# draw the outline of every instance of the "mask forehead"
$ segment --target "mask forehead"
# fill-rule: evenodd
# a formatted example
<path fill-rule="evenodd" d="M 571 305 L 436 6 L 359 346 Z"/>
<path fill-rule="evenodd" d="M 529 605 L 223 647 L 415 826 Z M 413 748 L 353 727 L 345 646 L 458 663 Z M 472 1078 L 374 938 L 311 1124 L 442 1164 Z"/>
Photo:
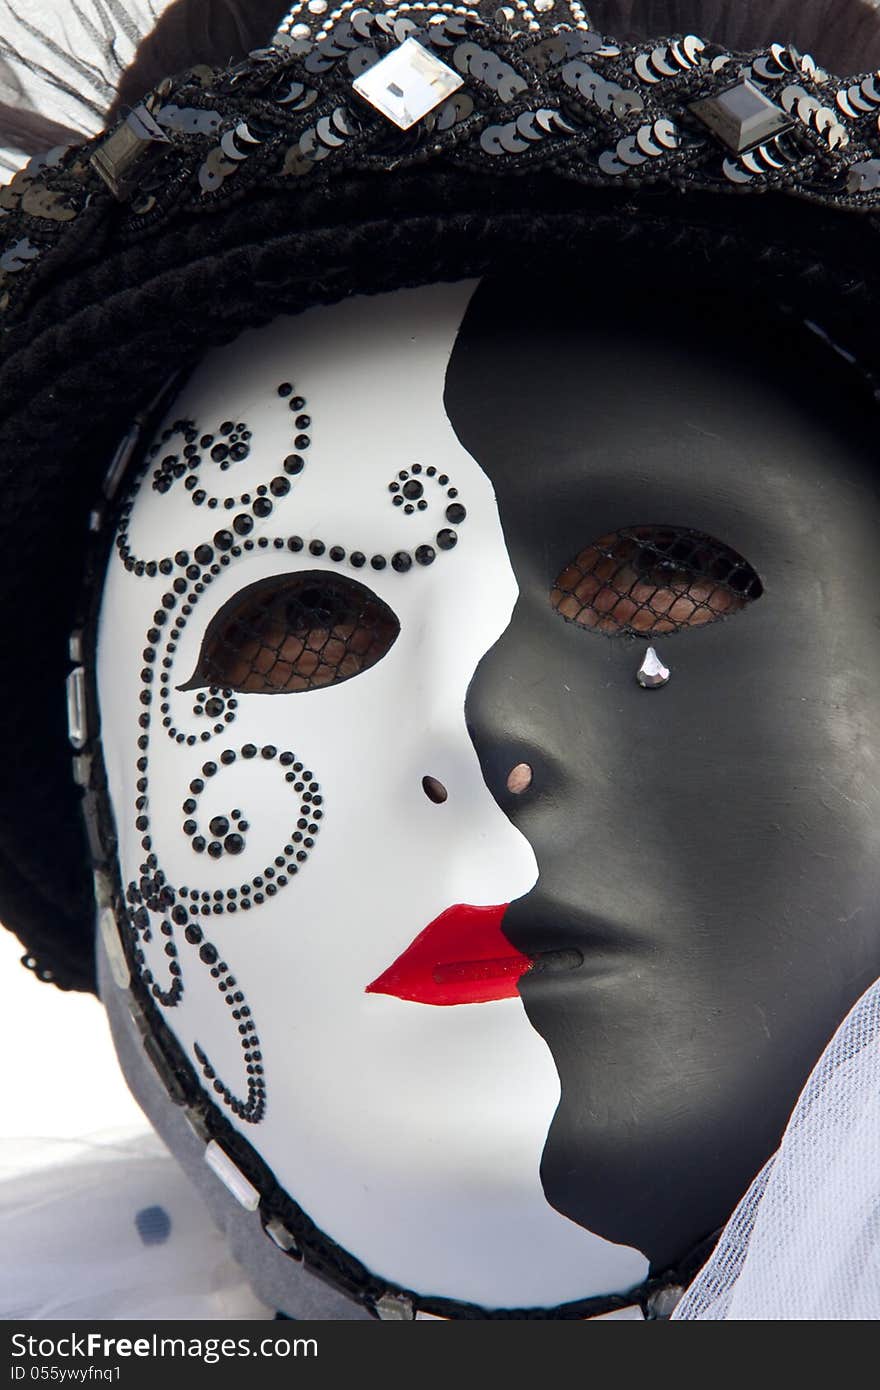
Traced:
<path fill-rule="evenodd" d="M 305 540 L 364 554 L 368 565 L 377 554 L 390 564 L 395 553 L 406 552 L 414 565 L 419 547 L 438 549 L 437 532 L 459 525 L 463 483 L 492 495 L 486 476 L 456 441 L 443 408 L 442 381 L 451 346 L 474 285 L 468 282 L 371 299 L 355 299 L 244 335 L 230 348 L 210 355 L 184 387 L 154 445 L 152 463 L 127 530 L 129 551 L 143 560 L 211 541 L 216 533 L 254 522 L 252 536 L 301 534 Z M 407 480 L 414 495 L 394 506 L 393 483 L 402 498 Z"/>
<path fill-rule="evenodd" d="M 139 485 L 125 508 L 104 591 L 98 669 L 107 769 L 120 840 L 120 861 L 144 975 L 162 1014 L 218 1104 L 320 1228 L 383 1276 L 425 1292 L 507 1305 L 565 1301 L 635 1282 L 646 1269 L 643 1255 L 593 1236 L 551 1209 L 540 1186 L 540 1155 L 559 1095 L 557 1070 L 515 995 L 468 1007 L 436 1008 L 367 990 L 434 920 L 458 903 L 490 908 L 527 893 L 537 878 L 533 850 L 489 794 L 465 722 L 465 693 L 481 658 L 506 629 L 518 593 L 489 480 L 455 436 L 442 403 L 446 365 L 474 285 L 460 284 L 347 303 L 276 323 L 207 358 L 182 390 L 152 447 Z M 200 653 L 213 618 L 252 584 L 307 573 L 313 583 L 362 583 L 394 613 L 400 632 L 381 660 L 349 680 L 305 692 L 261 694 L 199 683 Z M 443 784 L 449 799 L 440 806 L 424 794 L 427 775 Z"/>

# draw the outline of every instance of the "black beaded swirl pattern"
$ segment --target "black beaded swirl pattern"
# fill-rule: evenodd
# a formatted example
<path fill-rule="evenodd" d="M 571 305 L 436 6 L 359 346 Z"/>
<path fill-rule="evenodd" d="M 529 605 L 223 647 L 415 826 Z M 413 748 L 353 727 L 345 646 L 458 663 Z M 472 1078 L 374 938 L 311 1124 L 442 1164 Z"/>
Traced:
<path fill-rule="evenodd" d="M 235 977 L 216 946 L 207 939 L 202 925 L 197 918 L 198 911 L 212 911 L 211 902 L 187 904 L 183 890 L 177 891 L 167 880 L 151 849 L 141 865 L 140 879 L 130 881 L 126 890 L 127 927 L 132 937 L 132 953 L 135 966 L 155 1001 L 165 1008 L 177 1007 L 184 994 L 184 975 L 175 929 L 180 928 L 183 941 L 202 967 L 207 968 L 229 1012 L 228 1017 L 238 1036 L 246 1084 L 246 1096 L 239 1096 L 215 1071 L 204 1048 L 196 1041 L 193 1050 L 206 1079 L 210 1080 L 217 1095 L 235 1116 L 245 1122 L 256 1124 L 262 1120 L 266 1106 L 266 1087 L 261 1046 L 251 1009 Z M 156 967 L 147 966 L 144 946 L 153 940 L 153 923 L 157 918 L 167 967 L 167 980 L 156 979 Z M 146 749 L 148 740 L 141 738 L 139 747 Z M 146 769 L 146 756 L 138 762 Z"/>
<path fill-rule="evenodd" d="M 266 1088 L 260 1042 L 246 996 L 217 946 L 206 936 L 206 918 L 250 913 L 289 885 L 309 859 L 324 818 L 323 792 L 311 769 L 293 752 L 268 745 L 225 743 L 203 763 L 181 804 L 181 830 L 198 862 L 234 864 L 246 851 L 251 824 L 247 806 L 233 805 L 203 817 L 201 797 L 235 763 L 274 764 L 296 800 L 286 835 L 276 854 L 251 877 L 218 888 L 174 883 L 158 861 L 151 824 L 149 756 L 151 729 L 158 726 L 173 743 L 191 747 L 219 742 L 236 720 L 240 693 L 287 693 L 314 689 L 359 675 L 386 654 L 400 630 L 390 607 L 359 582 L 328 570 L 300 569 L 245 586 L 209 623 L 195 670 L 183 683 L 174 677 L 180 639 L 198 605 L 221 573 L 260 551 L 328 559 L 335 565 L 403 573 L 433 563 L 438 551 L 454 550 L 466 510 L 449 475 L 416 463 L 398 473 L 388 490 L 404 516 L 427 511 L 426 486 L 444 506 L 443 523 L 428 542 L 387 555 L 354 550 L 312 536 L 252 537 L 255 519 L 265 520 L 303 473 L 313 425 L 306 400 L 289 381 L 280 383 L 275 394 L 291 417 L 291 448 L 276 475 L 249 491 L 216 494 L 207 487 L 208 469 L 227 475 L 248 458 L 257 441 L 246 421 L 227 419 L 210 426 L 182 416 L 166 426 L 147 452 L 120 506 L 115 542 L 118 560 L 136 579 L 165 580 L 143 642 L 134 824 L 144 857 L 126 892 L 126 919 L 135 967 L 158 1005 L 171 1010 L 184 998 L 186 954 L 210 971 L 238 1032 L 248 1086 L 241 1096 L 217 1073 L 205 1048 L 197 1041 L 193 1048 L 203 1076 L 235 1117 L 256 1124 L 265 1114 Z M 146 484 L 161 498 L 182 487 L 195 507 L 231 515 L 209 539 L 160 558 L 142 558 L 132 551 L 130 529 L 136 499 Z M 104 484 L 109 497 L 121 486 L 123 466 L 136 457 L 141 424 L 122 441 Z M 161 944 L 164 967 L 160 977 L 153 944 Z"/>
<path fill-rule="evenodd" d="M 392 505 L 406 515 L 414 515 L 428 510 L 431 503 L 430 493 L 434 491 L 447 500 L 444 513 L 445 520 L 452 526 L 460 525 L 466 518 L 466 509 L 460 501 L 458 489 L 452 485 L 448 475 L 432 465 L 425 467 L 416 462 L 408 469 L 401 469 L 388 485 Z M 436 553 L 432 545 L 416 547 L 415 558 L 419 564 L 433 563 Z M 454 547 L 453 533 L 444 528 L 436 537 L 436 543 L 442 550 Z"/>
<path fill-rule="evenodd" d="M 404 515 L 426 511 L 424 478 L 444 490 L 448 502 L 441 527 L 411 549 L 400 549 L 387 554 L 343 546 L 332 539 L 291 535 L 251 539 L 256 522 L 270 518 L 278 501 L 287 496 L 305 470 L 313 423 L 306 400 L 288 381 L 277 386 L 277 399 L 291 412 L 291 450 L 266 481 L 249 490 L 219 495 L 209 491 L 205 471 L 210 465 L 224 473 L 245 460 L 259 443 L 246 423 L 226 420 L 211 428 L 183 417 L 166 426 L 147 452 L 143 466 L 121 506 L 115 543 L 118 556 L 126 569 L 139 577 L 170 576 L 180 569 L 172 584 L 174 594 L 183 595 L 191 582 L 195 588 L 181 608 L 185 616 L 210 579 L 198 569 L 218 552 L 235 555 L 258 548 L 304 552 L 361 570 L 367 563 L 378 572 L 390 565 L 397 574 L 433 564 L 438 552 L 453 550 L 459 540 L 456 528 L 466 520 L 466 510 L 448 476 L 432 466 L 424 469 L 417 463 L 399 473 L 388 489 Z M 148 482 L 154 492 L 163 496 L 182 485 L 194 506 L 218 513 L 219 528 L 190 554 L 184 551 L 158 558 L 135 555 L 130 532 L 132 514 L 142 487 Z M 162 604 L 174 607 L 168 595 Z M 411 506 L 410 495 L 419 500 Z"/>
<path fill-rule="evenodd" d="M 183 800 L 181 830 L 196 859 L 234 863 L 246 849 L 250 822 L 240 806 L 230 806 L 228 813 L 215 811 L 203 825 L 199 810 L 203 792 L 239 761 L 273 765 L 290 789 L 294 803 L 287 832 L 275 855 L 254 875 L 219 888 L 172 883 L 156 855 L 151 823 L 149 754 L 154 680 L 158 671 L 161 726 L 178 742 L 195 743 L 196 735 L 184 735 L 172 725 L 168 702 L 177 641 L 199 596 L 193 588 L 176 617 L 177 593 L 166 592 L 146 634 L 141 685 L 134 823 L 144 855 L 138 879 L 129 881 L 126 892 L 127 924 L 133 938 L 133 961 L 156 1002 L 167 1009 L 178 1006 L 184 994 L 184 979 L 177 934 L 215 980 L 239 1035 L 247 1084 L 246 1097 L 239 1096 L 215 1070 L 204 1047 L 197 1043 L 193 1047 L 203 1075 L 234 1115 L 247 1123 L 259 1123 L 265 1111 L 266 1091 L 260 1042 L 246 997 L 218 948 L 206 937 L 206 918 L 252 912 L 287 886 L 307 862 L 324 815 L 322 791 L 312 771 L 293 752 L 270 745 L 227 745 L 201 765 Z M 205 716 L 219 722 L 199 736 L 204 739 L 225 731 L 237 705 L 230 692 L 215 688 L 188 694 Z M 159 980 L 156 965 L 148 965 L 144 949 L 156 936 L 162 941 L 167 977 Z M 206 580 L 220 572 L 221 565 L 215 563 L 203 573 Z"/>

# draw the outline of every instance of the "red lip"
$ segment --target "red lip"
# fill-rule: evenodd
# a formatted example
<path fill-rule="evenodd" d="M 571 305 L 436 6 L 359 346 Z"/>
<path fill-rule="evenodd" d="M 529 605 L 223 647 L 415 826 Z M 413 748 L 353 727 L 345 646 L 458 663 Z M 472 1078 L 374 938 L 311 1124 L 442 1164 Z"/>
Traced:
<path fill-rule="evenodd" d="M 431 922 L 381 975 L 366 987 L 366 992 L 381 993 L 424 1004 L 449 1005 L 486 1002 L 516 996 L 518 979 L 534 964 L 531 959 L 516 950 L 501 932 L 501 923 L 508 905 L 484 906 L 458 904 L 447 909 Z"/>

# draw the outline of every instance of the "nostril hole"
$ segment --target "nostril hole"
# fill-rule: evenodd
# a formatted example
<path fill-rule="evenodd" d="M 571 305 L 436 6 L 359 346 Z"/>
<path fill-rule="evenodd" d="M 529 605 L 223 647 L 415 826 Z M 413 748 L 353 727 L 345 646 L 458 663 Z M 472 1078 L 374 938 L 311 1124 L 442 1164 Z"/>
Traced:
<path fill-rule="evenodd" d="M 448 799 L 448 792 L 444 785 L 437 779 L 431 776 L 425 776 L 422 780 L 422 786 L 428 798 L 433 802 L 437 804 L 442 804 Z"/>
<path fill-rule="evenodd" d="M 508 776 L 506 785 L 509 792 L 516 795 L 523 793 L 530 787 L 533 775 L 531 767 L 524 763 L 519 763 L 512 768 Z"/>

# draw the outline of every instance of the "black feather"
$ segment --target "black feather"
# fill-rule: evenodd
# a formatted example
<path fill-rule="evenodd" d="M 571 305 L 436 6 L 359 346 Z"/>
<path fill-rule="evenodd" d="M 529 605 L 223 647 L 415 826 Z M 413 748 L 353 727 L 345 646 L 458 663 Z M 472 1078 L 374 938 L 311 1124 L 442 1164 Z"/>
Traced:
<path fill-rule="evenodd" d="M 115 117 L 121 107 L 133 104 L 165 77 L 182 71 L 199 63 L 222 64 L 240 58 L 253 49 L 266 45 L 289 10 L 291 0 L 175 0 L 162 14 L 153 32 L 141 41 L 133 61 L 122 75 L 116 99 L 111 109 L 110 118 Z"/>
<path fill-rule="evenodd" d="M 26 155 L 60 146 L 66 146 L 80 142 L 82 138 L 81 133 L 26 109 L 0 102 L 0 126 L 5 149 Z M 7 167 L 12 170 L 14 166 L 4 164 L 2 152 L 0 148 L 0 168 Z"/>
<path fill-rule="evenodd" d="M 70 145 L 82 139 L 81 133 L 61 123 L 41 115 L 27 98 L 17 73 L 10 63 L 0 56 L 0 168 L 12 173 L 20 161 L 9 156 L 28 155 L 62 145 Z"/>

